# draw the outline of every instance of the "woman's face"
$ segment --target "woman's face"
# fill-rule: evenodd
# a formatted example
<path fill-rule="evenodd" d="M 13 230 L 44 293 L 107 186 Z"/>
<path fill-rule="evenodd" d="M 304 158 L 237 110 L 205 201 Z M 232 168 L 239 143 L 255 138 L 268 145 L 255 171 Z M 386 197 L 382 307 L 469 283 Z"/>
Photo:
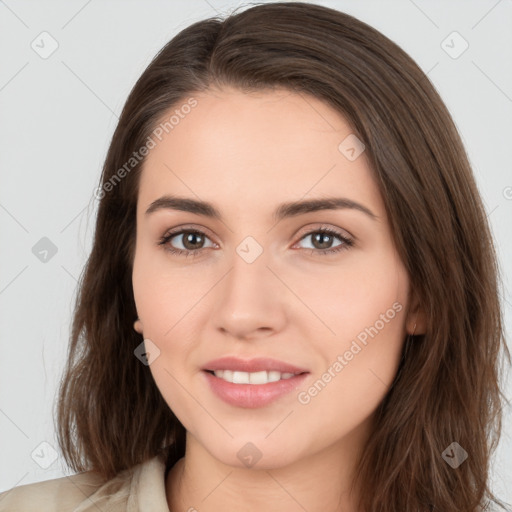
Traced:
<path fill-rule="evenodd" d="M 326 451 L 356 449 L 367 434 L 373 412 L 383 399 L 396 374 L 406 331 L 411 333 L 414 319 L 405 318 L 408 307 L 408 278 L 395 249 L 383 203 L 362 148 L 342 116 L 315 97 L 280 91 L 245 94 L 231 88 L 194 95 L 193 108 L 179 108 L 172 124 L 157 133 L 141 174 L 137 211 L 137 234 L 133 273 L 134 296 L 153 378 L 167 403 L 198 445 L 220 462 L 233 466 L 279 467 Z M 228 360 L 215 365 L 211 361 L 227 356 L 239 359 L 240 367 Z M 257 358 L 273 359 L 259 365 L 243 366 Z M 313 201 L 339 201 L 329 208 Z M 230 370 L 220 378 L 208 370 Z M 160 200 L 168 196 L 175 202 Z"/>

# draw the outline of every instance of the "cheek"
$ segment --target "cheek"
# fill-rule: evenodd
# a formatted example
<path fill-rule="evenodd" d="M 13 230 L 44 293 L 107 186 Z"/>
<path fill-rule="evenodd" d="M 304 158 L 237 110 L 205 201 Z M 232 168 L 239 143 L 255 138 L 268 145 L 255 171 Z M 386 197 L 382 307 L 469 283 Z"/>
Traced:
<path fill-rule="evenodd" d="M 198 301 L 208 293 L 212 280 L 195 266 L 185 266 L 171 265 L 163 249 L 159 249 L 158 254 L 147 250 L 141 250 L 135 255 L 132 280 L 134 296 L 138 314 L 144 326 L 144 335 L 158 339 L 164 340 L 172 336 L 174 326 L 181 322 L 193 308 L 199 306 Z M 186 326 L 190 328 L 190 321 Z"/>
<path fill-rule="evenodd" d="M 367 319 L 361 324 L 349 318 L 337 324 L 339 331 L 344 333 L 343 337 L 321 345 L 325 362 L 324 366 L 306 388 L 298 394 L 297 398 L 302 410 L 301 419 L 313 429 L 320 414 L 326 427 L 325 436 L 333 435 L 333 440 L 340 432 L 349 433 L 373 414 L 386 395 L 396 375 L 403 343 L 403 325 L 404 309 L 397 300 L 387 309 L 374 306 L 374 312 L 365 314 Z M 348 330 L 357 334 L 353 336 L 345 335 Z M 383 306 L 390 305 L 384 300 Z M 383 317 L 378 316 L 383 312 Z"/>
<path fill-rule="evenodd" d="M 286 281 L 319 321 L 314 323 L 322 333 L 322 338 L 329 341 L 329 345 L 341 350 L 348 342 L 360 335 L 363 339 L 365 330 L 378 322 L 378 329 L 383 331 L 383 337 L 400 338 L 402 329 L 403 319 L 398 310 L 405 310 L 405 303 L 407 299 L 408 279 L 404 268 L 395 252 L 391 249 L 384 251 L 361 251 L 350 254 L 331 265 L 308 264 L 282 270 L 286 275 Z M 381 315 L 385 315 L 386 330 L 381 320 Z"/>
<path fill-rule="evenodd" d="M 304 300 L 330 330 L 324 329 L 324 336 L 316 338 L 316 349 L 322 353 L 324 368 L 320 369 L 319 379 L 310 391 L 306 390 L 303 402 L 316 402 L 317 406 L 329 410 L 333 418 L 347 410 L 355 412 L 353 418 L 360 419 L 374 410 L 383 398 L 397 371 L 405 334 L 404 326 L 408 286 L 408 281 L 405 269 L 393 251 L 376 254 L 362 255 L 323 277 L 316 274 L 313 287 L 311 282 L 304 283 L 302 290 Z"/>
<path fill-rule="evenodd" d="M 197 275 L 184 268 L 178 268 L 163 264 L 166 258 L 142 249 L 135 255 L 132 279 L 135 301 L 139 317 L 142 321 L 144 340 L 150 340 L 158 347 L 159 355 L 148 365 L 156 385 L 168 405 L 189 428 L 194 426 L 188 424 L 187 419 L 197 413 L 194 408 L 194 402 L 183 386 L 192 372 L 197 370 L 190 362 L 189 355 L 199 337 L 198 332 L 199 326 L 194 319 L 198 298 L 208 291 L 207 283 L 202 284 Z"/>

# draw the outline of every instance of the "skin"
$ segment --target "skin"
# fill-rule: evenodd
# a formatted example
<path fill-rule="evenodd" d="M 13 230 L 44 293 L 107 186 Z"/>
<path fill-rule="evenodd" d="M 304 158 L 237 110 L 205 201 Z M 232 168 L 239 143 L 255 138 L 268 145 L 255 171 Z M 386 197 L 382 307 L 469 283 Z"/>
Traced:
<path fill-rule="evenodd" d="M 330 510 L 356 511 L 357 490 L 349 492 L 354 465 L 369 436 L 374 413 L 395 377 L 406 333 L 424 333 L 424 317 L 409 289 L 408 276 L 394 246 L 384 205 L 364 152 L 352 162 L 338 150 L 339 143 L 353 131 L 341 115 L 317 98 L 281 90 L 248 93 L 226 88 L 193 95 L 199 103 L 148 154 L 141 176 L 137 209 L 137 233 L 133 272 L 133 288 L 139 319 L 134 328 L 158 347 L 161 354 L 149 365 L 152 375 L 165 400 L 187 430 L 186 454 L 167 475 L 166 492 L 169 510 L 211 512 L 220 510 L 312 512 Z M 211 392 L 201 369 L 206 362 L 225 355 L 274 357 L 308 369 L 310 373 L 301 387 L 266 406 L 252 410 L 227 404 Z M 321 210 L 284 219 L 276 224 L 271 213 L 280 203 L 329 196 L 346 197 L 372 210 L 376 220 L 355 209 Z M 148 205 L 166 193 L 212 202 L 222 213 L 223 222 L 202 215 L 167 209 L 145 215 Z M 403 307 L 338 373 L 332 372 L 333 363 L 349 349 L 356 336 L 377 321 L 395 302 Z M 185 235 L 177 235 L 167 243 L 178 249 L 203 252 L 194 258 L 170 254 L 158 241 L 172 229 L 185 225 L 205 232 L 206 236 L 186 245 Z M 313 235 L 326 226 L 354 239 L 354 245 L 331 255 L 320 254 L 322 247 L 334 248 L 342 243 L 336 236 L 324 246 Z M 264 252 L 249 264 L 235 250 L 248 235 L 255 239 Z M 306 404 L 298 402 L 298 392 L 307 390 L 330 368 L 334 378 Z M 250 441 L 263 454 L 257 464 L 248 468 L 236 455 Z"/>

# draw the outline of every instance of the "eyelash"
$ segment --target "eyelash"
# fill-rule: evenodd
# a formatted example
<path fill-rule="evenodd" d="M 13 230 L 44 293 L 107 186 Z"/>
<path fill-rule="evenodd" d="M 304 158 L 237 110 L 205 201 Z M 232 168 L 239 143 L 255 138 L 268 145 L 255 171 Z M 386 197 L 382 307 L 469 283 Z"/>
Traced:
<path fill-rule="evenodd" d="M 328 249 L 303 249 L 310 252 L 311 255 L 332 255 L 348 249 L 354 245 L 354 241 L 352 239 L 348 238 L 338 231 L 328 227 L 323 227 L 308 232 L 301 237 L 299 242 L 311 235 L 320 233 L 334 236 L 339 239 L 342 243 L 334 248 Z M 206 233 L 196 229 L 188 228 L 182 228 L 180 230 L 166 234 L 159 240 L 158 245 L 166 246 L 164 249 L 175 255 L 189 257 L 189 256 L 196 257 L 202 253 L 205 248 L 203 248 L 196 250 L 187 250 L 177 249 L 171 246 L 169 243 L 172 238 L 187 233 L 197 234 L 208 238 Z"/>

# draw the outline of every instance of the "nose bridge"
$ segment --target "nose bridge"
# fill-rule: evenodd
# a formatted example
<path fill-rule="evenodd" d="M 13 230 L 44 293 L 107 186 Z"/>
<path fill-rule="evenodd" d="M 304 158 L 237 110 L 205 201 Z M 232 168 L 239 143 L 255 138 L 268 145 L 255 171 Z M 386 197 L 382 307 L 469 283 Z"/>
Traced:
<path fill-rule="evenodd" d="M 272 286 L 268 282 L 270 277 L 273 277 L 267 265 L 269 264 L 269 253 L 252 237 L 247 237 L 235 248 L 235 252 L 231 260 L 231 270 L 227 277 L 226 293 L 227 293 L 226 299 L 229 300 L 229 295 L 234 295 L 237 299 L 244 300 L 246 296 L 250 297 L 258 295 L 259 298 L 264 299 L 266 294 L 265 289 L 268 291 L 268 286 Z"/>
<path fill-rule="evenodd" d="M 254 240 L 244 239 L 236 248 L 231 260 L 231 266 L 221 285 L 217 299 L 216 316 L 215 320 L 216 326 L 237 336 L 246 336 L 252 331 L 262 328 L 277 329 L 284 317 L 282 305 L 284 290 L 277 289 L 283 286 L 267 266 L 271 266 L 269 254 L 261 245 Z"/>

